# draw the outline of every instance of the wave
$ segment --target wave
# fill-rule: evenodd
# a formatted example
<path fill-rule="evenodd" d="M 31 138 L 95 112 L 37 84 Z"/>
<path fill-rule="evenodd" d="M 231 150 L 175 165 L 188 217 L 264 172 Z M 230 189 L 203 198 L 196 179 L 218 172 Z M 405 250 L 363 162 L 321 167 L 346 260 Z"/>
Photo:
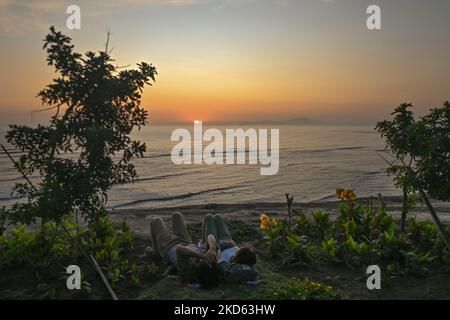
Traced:
<path fill-rule="evenodd" d="M 0 183 L 7 182 L 11 182 L 23 180 L 23 178 L 21 177 L 16 177 L 12 178 L 0 179 Z"/>
<path fill-rule="evenodd" d="M 382 174 L 385 172 L 383 171 L 370 171 L 368 172 L 363 173 L 366 175 L 375 175 Z"/>
<path fill-rule="evenodd" d="M 111 207 L 112 209 L 116 209 L 139 204 L 149 202 L 153 202 L 162 201 L 160 202 L 168 201 L 184 199 L 189 198 L 203 194 L 205 194 L 213 192 L 231 190 L 229 189 L 233 189 L 236 187 L 223 187 L 221 188 L 217 188 L 204 190 L 196 192 L 192 192 L 183 194 L 168 196 L 159 197 L 155 198 L 143 199 L 133 201 L 121 204 L 116 205 Z"/>
<path fill-rule="evenodd" d="M 194 171 L 190 171 L 178 173 L 163 175 L 151 177 L 143 178 L 137 178 L 133 181 L 138 182 L 147 181 L 158 180 L 175 177 L 179 176 L 188 175 L 195 173 L 201 172 L 203 170 L 196 170 Z"/>
<path fill-rule="evenodd" d="M 367 147 L 361 146 L 356 146 L 354 147 L 340 147 L 321 149 L 297 149 L 291 148 L 281 149 L 280 152 L 283 151 L 291 152 L 295 154 L 296 153 L 301 153 L 299 154 L 308 153 L 320 153 L 337 151 L 354 150 L 358 150 L 367 149 Z"/>
<path fill-rule="evenodd" d="M 324 195 L 318 198 L 307 201 L 307 203 L 315 203 L 319 202 L 319 203 L 323 202 L 336 201 L 336 193 L 330 193 L 325 195 Z"/>
<path fill-rule="evenodd" d="M 11 196 L 0 196 L 0 201 L 4 201 L 17 200 L 24 198 L 24 197 L 18 195 L 15 195 Z"/>
<path fill-rule="evenodd" d="M 170 155 L 172 154 L 160 154 L 156 155 L 151 155 L 143 158 L 151 159 L 152 158 L 169 157 L 172 156 Z"/>
<path fill-rule="evenodd" d="M 21 182 L 25 181 L 24 180 L 23 176 L 17 175 L 12 177 L 6 178 L 2 178 L 0 179 L 0 183 L 7 182 L 23 181 Z M 31 180 L 33 180 L 32 181 L 41 179 L 41 177 L 36 175 L 32 175 L 27 177 Z M 14 168 L 9 170 L 3 170 L 6 171 L 10 171 L 15 173 L 16 171 Z"/>
<path fill-rule="evenodd" d="M 356 150 L 365 149 L 366 147 L 361 146 L 358 146 L 354 147 L 341 147 L 325 149 L 307 150 L 301 150 L 299 151 L 306 152 L 316 153 L 319 152 L 330 152 L 334 151 L 351 150 Z"/>
<path fill-rule="evenodd" d="M 7 152 L 10 154 L 18 154 L 23 153 L 25 152 L 19 149 L 10 149 L 6 148 Z M 2 149 L 0 149 L 0 154 L 6 154 L 6 152 Z"/>

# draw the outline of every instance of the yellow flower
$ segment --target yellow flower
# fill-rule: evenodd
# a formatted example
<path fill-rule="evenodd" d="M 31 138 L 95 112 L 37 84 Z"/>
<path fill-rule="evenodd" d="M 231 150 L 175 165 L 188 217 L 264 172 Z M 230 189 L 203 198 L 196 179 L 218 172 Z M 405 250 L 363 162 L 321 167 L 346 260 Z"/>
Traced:
<path fill-rule="evenodd" d="M 269 223 L 265 222 L 262 222 L 260 226 L 261 229 L 265 230 L 269 229 Z"/>
<path fill-rule="evenodd" d="M 356 199 L 357 197 L 355 192 L 351 189 L 347 189 L 338 188 L 336 191 L 338 198 L 341 200 L 352 202 L 356 201 Z"/>
<path fill-rule="evenodd" d="M 267 215 L 266 214 L 262 214 L 260 217 L 260 221 L 261 221 L 260 227 L 261 229 L 266 230 L 273 226 L 277 225 L 278 223 L 276 219 L 272 219 Z"/>

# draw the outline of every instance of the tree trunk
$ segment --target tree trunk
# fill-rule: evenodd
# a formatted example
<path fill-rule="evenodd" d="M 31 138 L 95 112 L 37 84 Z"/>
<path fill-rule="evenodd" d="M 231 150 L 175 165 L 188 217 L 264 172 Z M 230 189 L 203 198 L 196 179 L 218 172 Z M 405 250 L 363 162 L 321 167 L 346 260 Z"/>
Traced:
<path fill-rule="evenodd" d="M 286 195 L 288 210 L 288 218 L 289 224 L 290 224 L 292 216 L 292 205 L 294 198 L 293 196 L 291 197 L 288 192 Z"/>
<path fill-rule="evenodd" d="M 434 221 L 438 228 L 447 247 L 450 253 L 450 240 L 445 230 L 445 229 L 436 213 L 436 212 L 424 190 L 420 188 L 419 191 L 424 201 L 427 206 Z"/>
<path fill-rule="evenodd" d="M 407 190 L 404 186 L 403 191 L 403 200 L 402 207 L 401 226 L 401 232 L 403 233 L 405 232 L 406 224 L 406 218 L 408 211 L 408 197 Z"/>

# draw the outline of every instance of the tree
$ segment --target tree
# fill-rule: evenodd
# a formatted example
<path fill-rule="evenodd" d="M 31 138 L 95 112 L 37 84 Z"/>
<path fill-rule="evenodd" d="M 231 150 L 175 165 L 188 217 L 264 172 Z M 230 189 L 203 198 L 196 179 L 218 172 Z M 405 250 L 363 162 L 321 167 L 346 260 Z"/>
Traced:
<path fill-rule="evenodd" d="M 450 252 L 450 240 L 431 203 L 429 197 L 444 201 L 450 201 L 450 104 L 446 101 L 442 107 L 430 109 L 429 114 L 416 121 L 411 110 L 412 104 L 403 104 L 395 109 L 393 119 L 379 122 L 376 127 L 386 142 L 386 147 L 395 157 L 396 161 L 390 162 L 389 173 L 393 174 L 395 185 L 404 189 L 404 200 L 409 192 L 419 191 L 441 233 Z M 405 199 L 402 218 L 402 225 L 404 230 L 404 221 L 406 214 Z"/>
<path fill-rule="evenodd" d="M 39 125 L 35 128 L 25 126 L 11 125 L 6 137 L 7 141 L 24 153 L 16 164 L 17 169 L 26 177 L 37 173 L 41 178 L 40 182 L 33 186 L 29 181 L 15 185 L 15 192 L 27 198 L 28 202 L 15 204 L 8 212 L 10 220 L 28 223 L 33 222 L 39 217 L 46 221 L 59 222 L 76 209 L 92 224 L 106 214 L 107 191 L 112 185 L 131 182 L 137 174 L 131 160 L 137 156 L 142 156 L 146 149 L 145 143 L 131 139 L 130 135 L 133 129 L 137 129 L 146 124 L 148 112 L 140 107 L 143 88 L 154 80 L 157 73 L 154 66 L 143 62 L 137 65 L 137 70 L 120 70 L 114 65 L 107 48 L 97 53 L 89 51 L 83 55 L 74 51 L 71 39 L 51 27 L 44 41 L 48 65 L 54 67 L 59 76 L 38 94 L 44 106 L 56 112 L 47 125 Z"/>
<path fill-rule="evenodd" d="M 415 149 L 416 145 L 412 131 L 415 125 L 415 120 L 413 114 L 409 109 L 413 105 L 405 103 L 396 108 L 392 114 L 394 117 L 392 121 L 386 120 L 378 123 L 376 128 L 386 140 L 386 148 L 390 150 L 393 155 L 399 160 L 400 164 L 392 164 L 388 169 L 388 173 L 394 175 L 394 182 L 397 187 L 402 188 L 403 194 L 403 199 L 401 225 L 401 231 L 405 232 L 406 217 L 408 210 L 408 194 L 414 191 L 414 185 L 411 181 L 410 171 L 406 169 L 413 163 L 415 154 L 416 154 Z M 408 163 L 408 165 L 403 165 L 403 163 Z"/>

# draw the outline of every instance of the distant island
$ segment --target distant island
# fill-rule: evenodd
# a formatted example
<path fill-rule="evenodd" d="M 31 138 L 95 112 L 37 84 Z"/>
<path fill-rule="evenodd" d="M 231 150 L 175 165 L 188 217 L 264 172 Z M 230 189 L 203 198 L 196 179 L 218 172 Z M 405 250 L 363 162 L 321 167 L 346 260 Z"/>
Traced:
<path fill-rule="evenodd" d="M 305 117 L 303 118 L 299 118 L 280 120 L 266 120 L 246 121 L 239 121 L 235 124 L 242 125 L 253 125 L 280 124 L 293 124 L 291 125 L 300 124 L 308 124 L 312 123 L 311 119 Z"/>

